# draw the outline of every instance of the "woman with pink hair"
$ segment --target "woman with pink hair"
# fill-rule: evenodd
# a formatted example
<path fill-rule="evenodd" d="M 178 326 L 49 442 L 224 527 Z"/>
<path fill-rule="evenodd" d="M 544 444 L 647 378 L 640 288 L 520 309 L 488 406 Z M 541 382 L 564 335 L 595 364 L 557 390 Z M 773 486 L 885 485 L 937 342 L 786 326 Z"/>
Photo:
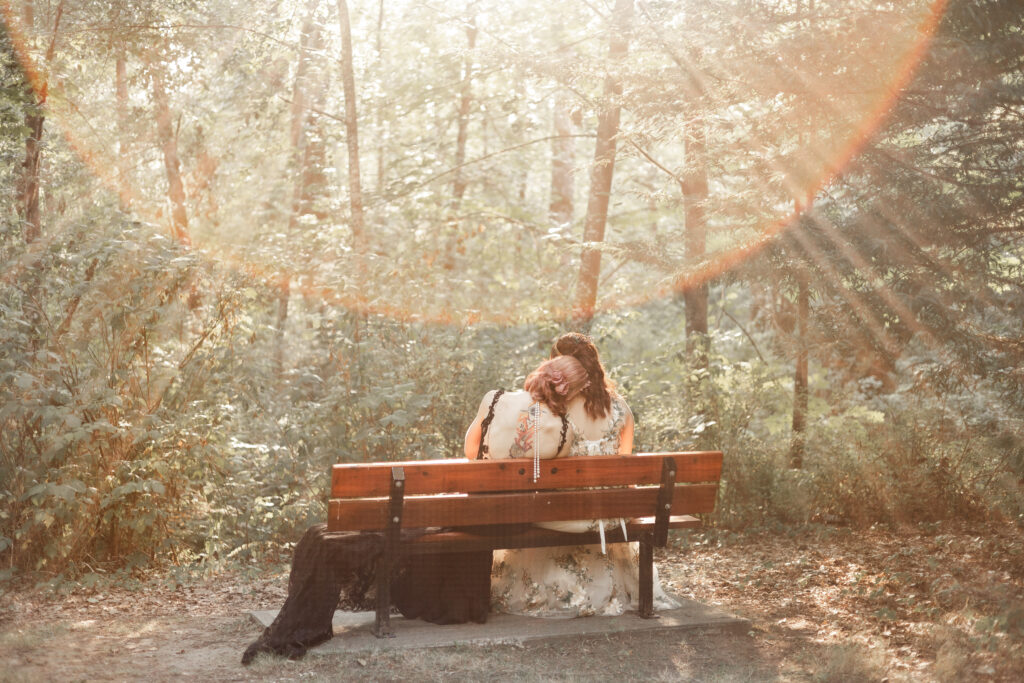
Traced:
<path fill-rule="evenodd" d="M 566 413 L 568 403 L 576 398 L 588 383 L 588 375 L 581 363 L 571 356 L 564 356 L 545 361 L 527 377 L 522 390 L 511 392 L 500 390 L 488 392 L 481 401 L 476 417 L 468 429 L 464 442 L 465 456 L 470 459 L 534 458 L 538 460 L 567 456 L 575 435 L 571 432 Z"/>

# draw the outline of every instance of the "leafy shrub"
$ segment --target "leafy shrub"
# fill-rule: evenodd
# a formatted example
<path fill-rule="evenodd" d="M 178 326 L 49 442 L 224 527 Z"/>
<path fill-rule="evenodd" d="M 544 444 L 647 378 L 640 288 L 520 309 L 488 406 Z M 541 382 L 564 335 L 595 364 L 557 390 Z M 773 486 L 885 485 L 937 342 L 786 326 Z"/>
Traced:
<path fill-rule="evenodd" d="M 75 565 L 149 561 L 173 536 L 172 527 L 191 514 L 195 486 L 218 461 L 209 439 L 219 420 L 216 412 L 195 411 L 193 399 L 205 369 L 205 346 L 229 331 L 232 302 L 209 290 L 211 272 L 201 260 L 138 224 L 106 223 L 98 218 L 67 228 L 0 290 L 4 323 L 0 328 L 0 389 L 3 393 L 0 428 L 0 536 L 14 566 L 59 570 Z M 30 256 L 15 239 L 3 243 L 4 255 L 14 262 L 29 262 Z"/>

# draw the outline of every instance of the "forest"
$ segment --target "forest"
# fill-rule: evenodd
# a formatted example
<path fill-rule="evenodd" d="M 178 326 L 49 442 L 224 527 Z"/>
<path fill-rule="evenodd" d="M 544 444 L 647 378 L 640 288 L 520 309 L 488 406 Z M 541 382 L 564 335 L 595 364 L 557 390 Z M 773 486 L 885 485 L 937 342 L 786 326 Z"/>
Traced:
<path fill-rule="evenodd" d="M 28 3 L 6 6 L 3 84 L 2 476 L 0 538 L 7 571 L 81 572 L 92 566 L 260 557 L 321 516 L 328 466 L 339 461 L 455 456 L 479 396 L 494 386 L 517 386 L 562 329 L 585 329 L 602 348 L 609 371 L 637 413 L 638 450 L 716 448 L 728 455 L 719 525 L 817 521 L 862 524 L 979 515 L 1023 519 L 1021 180 L 1021 13 L 1015 3 L 756 2 L 571 4 L 556 11 L 512 3 L 335 5 L 310 2 Z"/>
<path fill-rule="evenodd" d="M 705 522 L 722 533 L 757 529 L 915 527 L 958 521 L 1024 525 L 1024 5 L 1015 0 L 466 0 L 7 0 L 0 34 L 0 581 L 89 582 L 138 570 L 210 571 L 280 560 L 308 526 L 325 518 L 330 465 L 337 462 L 457 457 L 482 394 L 497 387 L 516 388 L 564 330 L 587 331 L 636 417 L 636 451 L 723 450 L 725 461 L 716 514 Z"/>

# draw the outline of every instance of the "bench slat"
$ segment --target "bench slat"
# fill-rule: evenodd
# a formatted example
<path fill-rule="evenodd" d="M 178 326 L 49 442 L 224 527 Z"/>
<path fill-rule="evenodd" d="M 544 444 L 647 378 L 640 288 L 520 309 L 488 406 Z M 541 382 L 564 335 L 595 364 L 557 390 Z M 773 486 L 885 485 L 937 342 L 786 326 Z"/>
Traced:
<path fill-rule="evenodd" d="M 661 462 L 663 457 L 674 457 L 677 467 L 676 482 L 696 483 L 718 481 L 722 467 L 722 452 L 711 451 L 662 454 L 639 454 L 635 456 L 602 456 L 542 460 L 540 481 L 532 482 L 532 459 L 485 461 L 443 460 L 382 463 L 350 463 L 333 465 L 331 498 L 377 497 L 387 495 L 390 488 L 392 467 L 403 466 L 406 478 L 406 495 L 557 489 L 638 484 L 658 484 L 661 480 Z"/>
<path fill-rule="evenodd" d="M 658 487 L 518 493 L 500 493 L 487 495 L 415 496 L 405 498 L 402 526 L 408 528 L 464 526 L 468 523 L 477 525 L 510 524 L 613 517 L 638 517 L 652 515 L 655 509 Z M 329 504 L 328 528 L 332 531 L 353 530 L 380 530 L 387 526 L 388 499 L 332 499 Z M 676 515 L 705 513 L 713 511 L 718 484 L 696 484 L 674 487 L 671 513 Z"/>
<path fill-rule="evenodd" d="M 517 526 L 507 531 L 485 534 L 456 530 L 427 534 L 402 544 L 402 553 L 409 555 L 437 553 L 440 547 L 446 552 L 475 551 L 577 545 L 600 544 L 600 535 L 596 532 L 575 534 L 558 532 L 541 528 Z M 619 528 L 606 528 L 606 543 L 638 540 L 643 532 L 654 531 L 654 518 L 645 519 L 627 524 L 627 538 L 623 539 Z M 690 516 L 677 516 L 670 519 L 669 529 L 698 529 L 703 525 L 698 518 Z"/>

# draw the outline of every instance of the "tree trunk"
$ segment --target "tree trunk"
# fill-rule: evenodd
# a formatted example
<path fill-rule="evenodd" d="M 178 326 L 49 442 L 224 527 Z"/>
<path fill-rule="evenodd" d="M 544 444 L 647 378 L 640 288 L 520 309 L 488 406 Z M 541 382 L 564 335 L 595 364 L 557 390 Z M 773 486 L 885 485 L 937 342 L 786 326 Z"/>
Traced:
<path fill-rule="evenodd" d="M 628 45 L 627 35 L 633 11 L 633 0 L 616 0 L 612 16 L 609 43 L 610 73 L 605 77 L 604 98 L 598 120 L 597 136 L 583 237 L 585 245 L 599 244 L 604 238 L 616 153 L 616 139 L 619 127 L 620 109 L 618 98 L 622 93 L 621 83 L 615 68 L 627 53 Z M 585 329 L 589 327 L 596 303 L 598 279 L 600 274 L 601 250 L 592 246 L 585 246 L 582 255 L 573 314 L 574 326 Z"/>
<path fill-rule="evenodd" d="M 385 129 L 384 107 L 374 107 L 375 115 L 375 129 L 377 140 L 377 154 L 376 191 L 378 195 L 383 192 L 387 151 L 387 133 Z M 376 67 L 377 77 L 381 79 L 385 78 L 384 67 L 384 57 L 382 37 L 385 13 L 384 6 L 384 0 L 379 0 L 377 23 L 375 35 Z"/>
<path fill-rule="evenodd" d="M 128 111 L 128 98 L 126 72 L 126 61 L 122 50 L 117 56 L 115 64 L 115 86 L 117 113 L 118 145 L 118 187 L 119 207 L 122 212 L 126 212 L 130 209 L 132 197 L 130 177 L 129 146 L 127 141 L 129 116 Z"/>
<path fill-rule="evenodd" d="M 29 245 L 41 236 L 40 182 L 42 139 L 45 117 L 44 108 L 48 94 L 48 80 L 45 76 L 40 82 L 30 84 L 31 95 L 34 95 L 35 105 L 26 113 L 25 122 L 28 133 L 25 143 L 25 155 L 22 167 L 22 174 L 18 184 L 18 211 L 24 224 L 24 239 Z M 65 2 L 61 0 L 56 10 L 50 42 L 45 57 L 46 67 L 52 62 L 57 36 Z M 22 16 L 26 31 L 31 32 L 34 21 L 34 6 L 31 0 L 26 0 L 22 6 Z"/>
<path fill-rule="evenodd" d="M 353 236 L 353 246 L 357 254 L 365 249 L 365 235 L 364 218 L 359 161 L 358 128 L 350 19 L 346 0 L 338 0 L 338 7 L 342 44 L 342 56 L 341 61 L 345 111 L 346 140 L 348 155 L 348 178 L 351 227 Z"/>
<path fill-rule="evenodd" d="M 455 157 L 455 171 L 453 185 L 453 213 L 457 213 L 465 192 L 467 184 L 462 171 L 462 166 L 465 162 L 470 108 L 472 99 L 473 51 L 476 44 L 477 31 L 476 18 L 471 16 L 466 26 L 467 48 L 458 109 L 456 150 Z"/>
<path fill-rule="evenodd" d="M 173 124 L 173 119 L 159 66 L 154 66 L 151 76 L 158 134 L 163 156 L 168 185 L 168 196 L 171 206 L 171 236 L 185 245 L 190 244 L 190 240 L 186 201 L 177 148 L 177 139 Z"/>
<path fill-rule="evenodd" d="M 290 278 L 286 272 L 278 278 L 277 285 L 274 336 L 273 364 L 275 372 L 280 375 L 284 368 L 284 340 L 289 311 L 290 289 Z"/>
<path fill-rule="evenodd" d="M 797 353 L 795 365 L 792 428 L 792 440 L 790 452 L 790 467 L 797 469 L 802 468 L 803 464 L 806 425 L 808 409 L 808 349 L 807 330 L 809 311 L 809 298 L 807 277 L 805 273 L 799 275 L 797 298 Z"/>
<path fill-rule="evenodd" d="M 19 212 L 24 224 L 24 238 L 26 243 L 33 243 L 41 236 L 41 221 L 39 195 L 41 156 L 41 142 L 45 117 L 41 105 L 26 116 L 25 124 L 29 131 L 25 144 L 25 156 L 23 164 L 23 172 L 20 184 Z"/>
<path fill-rule="evenodd" d="M 311 213 L 320 218 L 326 218 L 326 214 L 316 207 L 316 190 L 326 183 L 323 170 L 326 159 L 326 150 L 316 111 L 324 106 L 324 96 L 328 88 L 326 69 L 320 61 L 310 56 L 322 53 L 324 46 L 320 30 L 314 19 L 320 0 L 311 0 L 308 5 L 307 14 L 300 38 L 300 56 L 293 87 L 290 135 L 292 154 L 291 174 L 294 179 L 293 198 L 288 230 L 290 236 L 298 229 L 300 217 Z"/>
<path fill-rule="evenodd" d="M 707 230 L 705 209 L 708 193 L 706 135 L 703 113 L 699 112 L 687 121 L 686 150 L 686 168 L 681 189 L 683 199 L 685 222 L 684 243 L 687 259 L 691 267 L 697 267 L 706 253 L 706 234 Z M 687 351 L 695 355 L 699 366 L 707 368 L 708 300 L 708 283 L 702 282 L 686 288 L 683 293 L 686 312 Z"/>
<path fill-rule="evenodd" d="M 45 118 L 45 108 L 48 92 L 48 79 L 28 74 L 28 99 L 34 103 L 25 113 L 25 122 L 28 133 L 25 142 L 25 155 L 22 166 L 22 173 L 17 184 L 17 211 L 24 225 L 23 232 L 25 243 L 29 246 L 41 238 L 42 228 L 40 197 L 42 154 L 42 140 Z M 31 335 L 29 345 L 31 349 L 38 349 L 47 326 L 43 308 L 46 295 L 44 274 L 40 259 L 35 258 L 31 262 L 26 288 L 26 299 L 23 305 L 28 323 L 35 334 Z M 50 42 L 45 57 L 45 64 L 47 68 L 52 61 L 65 1 L 61 0 L 56 10 Z M 26 0 L 22 6 L 24 25 L 27 32 L 31 32 L 34 20 L 34 7 L 31 0 Z"/>
<path fill-rule="evenodd" d="M 301 217 L 312 210 L 313 199 L 309 186 L 316 173 L 312 162 L 311 142 L 309 138 L 310 120 L 309 101 L 311 92 L 324 90 L 316 76 L 316 70 L 311 68 L 311 53 L 322 47 L 314 18 L 320 0 L 310 0 L 307 5 L 306 16 L 300 34 L 299 56 L 292 93 L 290 135 L 292 161 L 289 168 L 294 180 L 291 206 L 286 233 L 290 243 L 299 228 Z M 279 374 L 283 371 L 284 359 L 285 332 L 289 316 L 290 274 L 285 267 L 277 279 L 276 306 L 274 334 L 273 360 L 275 371 Z"/>
<path fill-rule="evenodd" d="M 554 133 L 555 137 L 552 141 L 552 168 L 551 197 L 549 209 L 550 219 L 557 225 L 570 225 L 573 219 L 574 207 L 574 170 L 575 160 L 574 153 L 573 124 L 569 108 L 570 98 L 565 92 L 556 95 L 553 113 Z"/>

